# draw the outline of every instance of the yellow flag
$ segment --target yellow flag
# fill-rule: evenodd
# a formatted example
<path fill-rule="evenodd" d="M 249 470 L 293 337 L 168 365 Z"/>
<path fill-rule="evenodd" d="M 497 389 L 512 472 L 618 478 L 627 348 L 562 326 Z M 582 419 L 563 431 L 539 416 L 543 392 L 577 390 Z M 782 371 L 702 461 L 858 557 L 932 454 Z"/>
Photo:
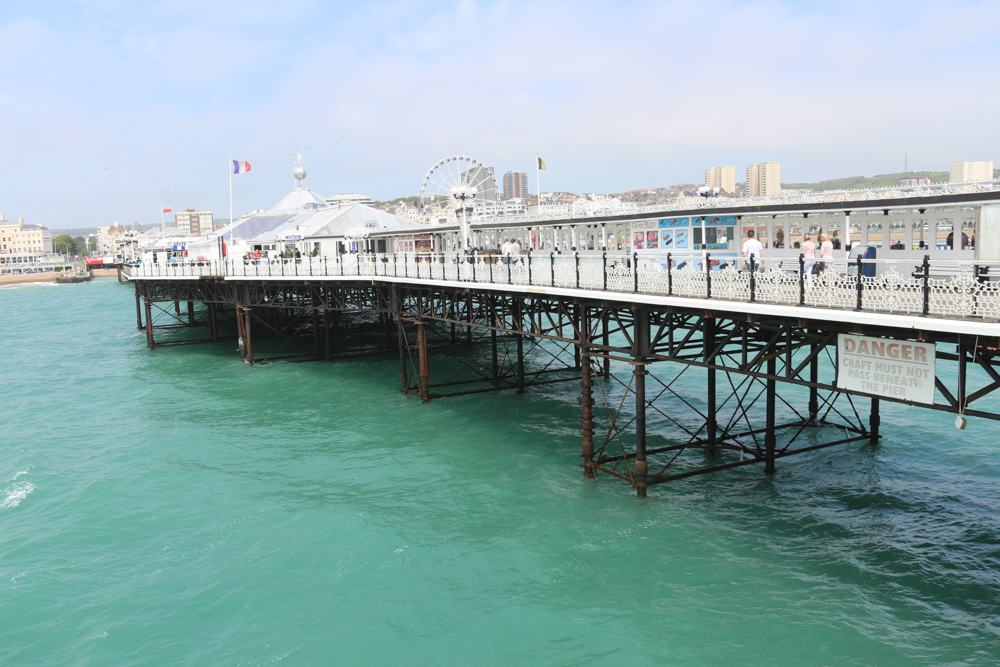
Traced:
<path fill-rule="evenodd" d="M 545 162 L 542 158 L 538 157 L 538 169 L 542 170 L 546 170 L 546 166 Z"/>

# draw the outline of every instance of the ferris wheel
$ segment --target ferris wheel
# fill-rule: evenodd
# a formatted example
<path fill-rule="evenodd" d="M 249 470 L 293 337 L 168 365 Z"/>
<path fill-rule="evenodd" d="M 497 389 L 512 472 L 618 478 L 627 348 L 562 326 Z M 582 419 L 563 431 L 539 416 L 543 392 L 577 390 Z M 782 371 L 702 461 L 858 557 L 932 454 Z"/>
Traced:
<path fill-rule="evenodd" d="M 432 166 L 423 179 L 420 196 L 423 201 L 430 201 L 449 206 L 453 218 L 455 213 L 454 209 L 465 209 L 478 202 L 487 201 L 497 201 L 499 188 L 492 170 L 476 159 L 466 156 L 453 156 L 442 159 Z"/>

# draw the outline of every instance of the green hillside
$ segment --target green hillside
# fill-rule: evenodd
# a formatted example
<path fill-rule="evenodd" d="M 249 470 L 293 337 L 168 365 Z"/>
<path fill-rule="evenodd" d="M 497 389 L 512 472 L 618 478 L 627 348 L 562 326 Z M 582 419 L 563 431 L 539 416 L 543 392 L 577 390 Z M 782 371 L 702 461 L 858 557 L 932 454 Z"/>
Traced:
<path fill-rule="evenodd" d="M 934 183 L 945 183 L 949 181 L 950 172 L 902 172 L 892 174 L 876 175 L 871 177 L 857 176 L 823 181 L 816 183 L 782 183 L 782 189 L 803 190 L 833 190 L 884 187 L 898 185 L 902 176 L 926 176 Z"/>

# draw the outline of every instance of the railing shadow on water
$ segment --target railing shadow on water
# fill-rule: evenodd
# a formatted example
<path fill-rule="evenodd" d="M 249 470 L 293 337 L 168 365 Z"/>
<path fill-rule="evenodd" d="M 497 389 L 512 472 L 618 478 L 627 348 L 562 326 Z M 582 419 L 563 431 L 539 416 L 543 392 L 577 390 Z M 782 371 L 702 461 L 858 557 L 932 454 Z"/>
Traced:
<path fill-rule="evenodd" d="M 332 258 L 318 257 L 222 260 L 125 266 L 122 273 L 129 278 L 293 278 L 322 277 L 389 278 L 428 281 L 559 288 L 791 306 L 830 308 L 863 312 L 1000 320 L 1000 262 L 945 260 L 884 260 L 832 258 L 760 259 L 728 255 L 713 257 L 711 253 L 585 252 L 530 252 L 514 256 L 456 253 L 347 254 Z"/>

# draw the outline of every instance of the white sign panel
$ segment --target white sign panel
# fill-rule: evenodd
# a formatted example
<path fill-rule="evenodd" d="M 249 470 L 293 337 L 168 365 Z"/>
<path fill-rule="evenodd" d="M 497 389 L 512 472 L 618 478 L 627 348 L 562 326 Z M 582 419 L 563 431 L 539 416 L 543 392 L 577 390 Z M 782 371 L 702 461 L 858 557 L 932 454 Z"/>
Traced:
<path fill-rule="evenodd" d="M 918 403 L 933 404 L 935 389 L 935 344 L 845 334 L 838 334 L 838 375 L 837 384 L 839 388 Z"/>

